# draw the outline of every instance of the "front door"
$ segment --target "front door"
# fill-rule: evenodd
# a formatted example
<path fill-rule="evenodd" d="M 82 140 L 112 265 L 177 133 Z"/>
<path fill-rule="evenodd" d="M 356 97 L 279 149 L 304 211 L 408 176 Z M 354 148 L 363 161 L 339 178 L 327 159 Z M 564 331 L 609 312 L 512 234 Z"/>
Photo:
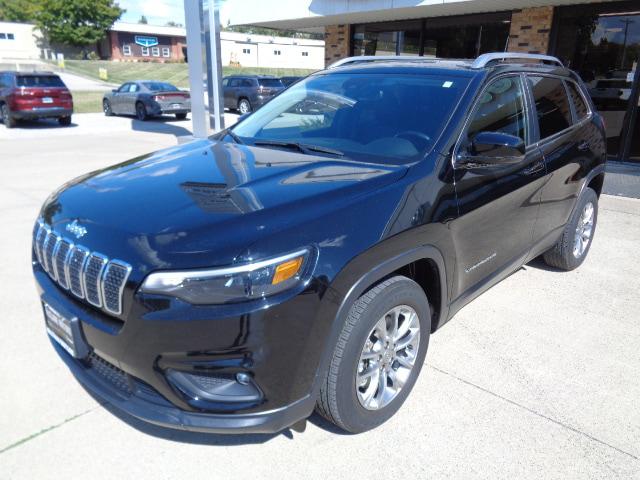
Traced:
<path fill-rule="evenodd" d="M 523 262 L 531 247 L 533 230 L 537 218 L 541 191 L 544 179 L 545 169 L 541 154 L 532 141 L 533 135 L 522 75 L 510 75 L 493 80 L 481 93 L 458 147 L 456 155 L 468 148 L 474 136 L 481 132 L 503 132 L 520 137 L 528 146 L 522 161 L 514 165 L 483 166 L 471 168 L 456 165 L 455 184 L 460 216 L 450 224 L 457 254 L 456 282 L 454 286 L 454 296 L 460 298 L 473 296 L 488 278 L 494 278 Z"/>

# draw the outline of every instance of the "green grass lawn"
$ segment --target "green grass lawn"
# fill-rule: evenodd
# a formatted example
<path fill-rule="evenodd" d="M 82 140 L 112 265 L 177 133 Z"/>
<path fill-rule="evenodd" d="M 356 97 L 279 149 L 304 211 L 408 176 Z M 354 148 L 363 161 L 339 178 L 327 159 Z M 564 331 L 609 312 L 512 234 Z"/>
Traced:
<path fill-rule="evenodd" d="M 128 81 L 145 79 L 167 81 L 181 88 L 189 88 L 188 65 L 184 63 L 129 62 L 121 62 L 85 60 L 65 60 L 65 70 L 87 77 L 99 79 L 98 68 L 105 68 L 108 73 L 108 82 L 118 84 Z M 223 67 L 223 75 L 238 74 L 258 74 L 280 76 L 305 76 L 313 72 L 313 70 L 303 69 L 236 67 Z"/>
<path fill-rule="evenodd" d="M 87 113 L 102 112 L 102 100 L 104 92 L 100 91 L 73 91 L 72 93 L 74 105 L 74 113 Z"/>

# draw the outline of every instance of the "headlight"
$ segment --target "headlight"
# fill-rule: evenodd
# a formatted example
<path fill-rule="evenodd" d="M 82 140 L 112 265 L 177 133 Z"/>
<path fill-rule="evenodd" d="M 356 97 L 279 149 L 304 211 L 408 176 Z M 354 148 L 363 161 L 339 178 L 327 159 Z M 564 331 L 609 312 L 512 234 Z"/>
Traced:
<path fill-rule="evenodd" d="M 159 272 L 151 273 L 142 284 L 141 292 L 168 295 L 182 299 L 193 304 L 219 304 L 239 302 L 267 297 L 284 291 L 300 283 L 307 269 L 310 257 L 310 250 L 304 249 L 293 253 L 262 261 L 232 267 L 216 269 Z"/>

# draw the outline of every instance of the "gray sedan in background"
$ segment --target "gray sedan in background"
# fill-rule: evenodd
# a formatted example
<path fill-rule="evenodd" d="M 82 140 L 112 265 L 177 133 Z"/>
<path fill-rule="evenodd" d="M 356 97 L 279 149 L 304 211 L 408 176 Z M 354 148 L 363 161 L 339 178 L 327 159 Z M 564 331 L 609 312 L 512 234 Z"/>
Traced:
<path fill-rule="evenodd" d="M 168 114 L 174 114 L 177 119 L 185 119 L 191 108 L 189 92 L 182 91 L 170 83 L 157 81 L 142 81 L 127 82 L 112 91 L 105 94 L 103 100 L 103 110 L 105 115 L 110 116 L 115 114 L 134 115 L 140 120 L 145 120 L 153 116 Z"/>

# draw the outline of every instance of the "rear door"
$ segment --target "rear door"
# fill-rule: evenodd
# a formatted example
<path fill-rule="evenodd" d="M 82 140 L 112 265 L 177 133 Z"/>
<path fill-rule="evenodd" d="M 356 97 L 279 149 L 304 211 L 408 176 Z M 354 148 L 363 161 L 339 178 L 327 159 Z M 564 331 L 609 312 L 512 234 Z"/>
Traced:
<path fill-rule="evenodd" d="M 545 170 L 541 154 L 534 141 L 530 110 L 523 76 L 519 74 L 502 75 L 491 80 L 479 95 L 466 126 L 456 148 L 455 156 L 469 149 L 472 138 L 480 132 L 501 132 L 520 137 L 526 144 L 526 153 L 518 164 L 470 167 L 455 165 L 455 186 L 460 216 L 452 222 L 451 228 L 457 254 L 456 277 L 453 294 L 465 303 L 493 279 L 499 279 L 501 273 L 507 273 L 523 262 L 531 247 L 533 231 L 537 217 Z"/>
<path fill-rule="evenodd" d="M 573 95 L 581 95 L 572 81 L 570 87 L 559 77 L 528 74 L 527 78 L 535 108 L 536 118 L 535 125 L 539 133 L 539 146 L 544 156 L 547 172 L 545 186 L 542 192 L 540 218 L 534 236 L 536 241 L 545 241 L 553 243 L 564 227 L 571 213 L 585 176 L 596 160 L 594 149 L 598 148 L 599 131 L 591 122 L 591 113 L 583 98 L 576 98 L 576 102 L 582 101 L 575 106 L 571 102 L 568 87 L 573 89 Z"/>

